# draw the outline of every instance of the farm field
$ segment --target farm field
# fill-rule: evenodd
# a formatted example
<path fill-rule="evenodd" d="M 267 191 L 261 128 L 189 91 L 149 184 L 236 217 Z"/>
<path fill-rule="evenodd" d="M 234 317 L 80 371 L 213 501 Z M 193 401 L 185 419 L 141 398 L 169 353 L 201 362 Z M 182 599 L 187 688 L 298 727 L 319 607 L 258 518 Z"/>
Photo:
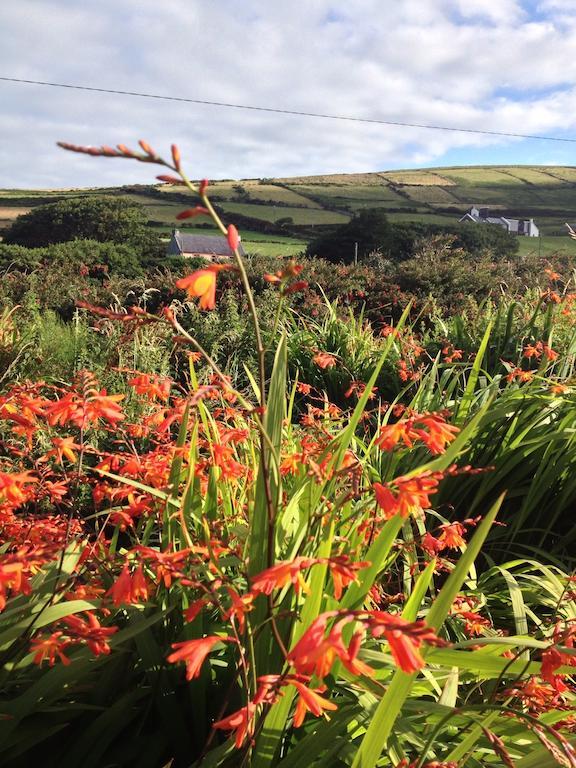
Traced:
<path fill-rule="evenodd" d="M 449 224 L 455 222 L 472 204 L 491 208 L 494 214 L 522 218 L 534 218 L 544 236 L 539 246 L 540 252 L 564 251 L 574 253 L 574 248 L 565 235 L 564 223 L 576 221 L 576 168 L 555 166 L 484 166 L 388 171 L 375 173 L 345 174 L 258 180 L 254 179 L 217 181 L 211 182 L 211 191 L 215 202 L 232 221 L 235 214 L 262 222 L 265 227 L 285 218 L 292 219 L 286 241 L 280 232 L 274 235 L 275 241 L 283 246 L 277 253 L 290 253 L 299 237 L 310 239 L 309 227 L 343 224 L 355 213 L 365 208 L 377 207 L 386 211 L 391 221 Z M 124 188 L 76 190 L 0 190 L 0 232 L 17 216 L 38 204 L 81 195 L 112 194 L 123 195 L 143 206 L 152 225 L 164 231 L 174 226 L 176 215 L 185 203 L 184 187 L 164 185 L 154 186 L 137 185 Z M 535 243 L 520 242 L 521 253 L 535 250 Z M 261 246 L 261 253 L 270 253 L 270 246 Z M 257 238 L 244 241 L 256 244 Z"/>

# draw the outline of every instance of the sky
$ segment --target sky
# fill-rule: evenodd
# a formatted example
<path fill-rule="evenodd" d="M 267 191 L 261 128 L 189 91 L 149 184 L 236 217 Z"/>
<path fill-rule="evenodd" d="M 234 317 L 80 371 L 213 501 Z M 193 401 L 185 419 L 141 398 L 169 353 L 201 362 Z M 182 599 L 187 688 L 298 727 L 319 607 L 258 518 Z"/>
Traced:
<path fill-rule="evenodd" d="M 317 113 L 567 138 L 576 137 L 576 0 L 282 0 L 97 0 L 7 0 L 0 4 L 0 76 Z M 135 162 L 73 155 L 55 147 L 58 140 L 87 145 L 134 145 L 143 137 L 162 155 L 168 155 L 171 142 L 179 145 L 191 178 L 251 178 L 374 171 L 454 165 L 515 164 L 576 165 L 576 143 L 541 141 L 322 119 L 12 83 L 0 81 L 0 188 L 59 188 L 152 182 L 155 168 Z"/>

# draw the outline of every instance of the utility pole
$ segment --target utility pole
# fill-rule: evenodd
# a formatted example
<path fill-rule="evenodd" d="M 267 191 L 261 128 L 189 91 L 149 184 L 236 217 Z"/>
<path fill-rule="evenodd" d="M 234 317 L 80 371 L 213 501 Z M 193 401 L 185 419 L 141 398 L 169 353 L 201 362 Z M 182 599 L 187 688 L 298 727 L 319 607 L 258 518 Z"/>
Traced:
<path fill-rule="evenodd" d="M 354 247 L 354 264 L 357 265 L 358 259 L 358 242 L 355 242 Z"/>

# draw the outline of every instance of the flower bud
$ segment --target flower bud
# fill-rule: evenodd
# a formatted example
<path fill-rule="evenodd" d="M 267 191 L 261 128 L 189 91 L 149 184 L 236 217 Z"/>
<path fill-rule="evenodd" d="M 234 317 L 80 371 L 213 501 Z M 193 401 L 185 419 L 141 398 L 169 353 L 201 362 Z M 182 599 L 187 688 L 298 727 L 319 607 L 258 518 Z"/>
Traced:
<path fill-rule="evenodd" d="M 181 220 L 195 217 L 201 215 L 211 215 L 208 209 L 202 206 L 196 206 L 196 207 L 189 209 L 183 211 L 176 215 L 176 219 Z"/>
<path fill-rule="evenodd" d="M 179 148 L 176 144 L 172 144 L 171 149 L 173 162 L 176 170 L 180 171 L 181 156 Z"/>
<path fill-rule="evenodd" d="M 147 142 L 143 140 L 139 140 L 139 144 L 142 149 L 145 153 L 151 157 L 156 157 L 156 153 L 155 152 L 152 148 Z"/>
<path fill-rule="evenodd" d="M 232 250 L 236 250 L 240 243 L 240 237 L 236 228 L 234 225 L 229 225 L 227 232 L 227 238 L 229 246 Z"/>
<path fill-rule="evenodd" d="M 172 176 L 168 175 L 159 175 L 155 177 L 161 181 L 166 183 L 173 184 L 181 184 L 182 180 L 177 177 Z"/>

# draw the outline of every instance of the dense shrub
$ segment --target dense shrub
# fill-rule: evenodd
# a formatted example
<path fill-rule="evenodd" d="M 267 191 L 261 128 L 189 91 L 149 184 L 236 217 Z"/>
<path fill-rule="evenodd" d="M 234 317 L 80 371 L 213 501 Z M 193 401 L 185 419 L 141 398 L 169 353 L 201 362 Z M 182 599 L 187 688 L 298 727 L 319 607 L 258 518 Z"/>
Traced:
<path fill-rule="evenodd" d="M 332 232 L 327 233 L 312 241 L 309 245 L 307 251 L 308 255 L 320 257 L 332 262 L 352 263 L 356 255 L 361 260 L 374 251 L 386 251 L 390 248 L 391 229 L 385 212 L 381 209 L 364 209 L 355 215 L 348 223 L 341 226 Z"/>
<path fill-rule="evenodd" d="M 38 247 L 80 239 L 87 239 L 103 242 L 115 242 L 136 245 L 145 231 L 147 219 L 142 207 L 119 197 L 103 197 L 69 198 L 53 203 L 36 207 L 27 213 L 19 216 L 4 234 L 4 243 L 23 245 L 29 247 Z"/>
<path fill-rule="evenodd" d="M 39 248 L 58 243 L 80 240 L 115 243 L 133 248 L 143 264 L 159 259 L 166 250 L 159 237 L 147 227 L 147 217 L 142 206 L 119 196 L 87 197 L 69 198 L 45 205 L 37 206 L 27 213 L 18 217 L 4 233 L 3 242 L 8 245 L 20 245 L 29 248 Z"/>
<path fill-rule="evenodd" d="M 518 252 L 519 245 L 518 238 L 496 225 L 469 225 L 454 223 L 454 225 L 441 225 L 415 222 L 399 223 L 390 223 L 382 209 L 369 209 L 356 214 L 349 223 L 340 226 L 312 241 L 306 250 L 309 255 L 319 256 L 333 262 L 351 263 L 354 259 L 356 252 L 359 260 L 365 260 L 372 252 L 378 252 L 395 263 L 411 258 L 424 246 L 425 242 L 438 236 L 451 237 L 454 248 L 476 256 L 490 251 L 498 258 L 510 257 Z"/>

